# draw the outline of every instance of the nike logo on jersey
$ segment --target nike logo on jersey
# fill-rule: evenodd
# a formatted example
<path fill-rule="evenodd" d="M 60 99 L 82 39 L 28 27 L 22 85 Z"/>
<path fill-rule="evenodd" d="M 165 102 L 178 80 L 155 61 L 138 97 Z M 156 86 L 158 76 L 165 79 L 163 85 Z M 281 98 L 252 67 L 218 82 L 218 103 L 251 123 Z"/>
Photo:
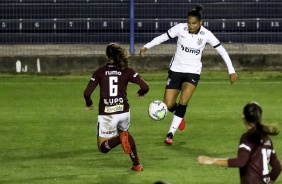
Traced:
<path fill-rule="evenodd" d="M 182 44 L 181 47 L 182 51 L 186 51 L 185 52 L 193 54 L 198 55 L 200 54 L 200 50 L 192 48 L 184 47 Z"/>

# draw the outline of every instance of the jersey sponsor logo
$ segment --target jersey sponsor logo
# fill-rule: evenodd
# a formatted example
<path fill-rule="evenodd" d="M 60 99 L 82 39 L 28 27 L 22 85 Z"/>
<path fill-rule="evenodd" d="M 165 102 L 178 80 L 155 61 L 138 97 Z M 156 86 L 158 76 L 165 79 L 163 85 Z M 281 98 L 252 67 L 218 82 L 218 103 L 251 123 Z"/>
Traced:
<path fill-rule="evenodd" d="M 106 113 L 110 113 L 119 112 L 124 110 L 124 105 L 118 105 L 114 106 L 105 106 L 104 112 Z"/>
<path fill-rule="evenodd" d="M 193 54 L 198 55 L 200 54 L 200 50 L 198 49 L 191 48 L 185 47 L 182 45 L 181 46 L 182 51 L 186 51 L 185 52 Z"/>
<path fill-rule="evenodd" d="M 123 102 L 123 98 L 110 98 L 108 99 L 104 99 L 104 104 L 107 105 L 122 104 Z"/>
<path fill-rule="evenodd" d="M 108 134 L 115 134 L 117 132 L 115 131 L 104 131 L 100 130 L 100 134 L 102 135 L 105 134 L 103 135 Z"/>
<path fill-rule="evenodd" d="M 105 71 L 105 75 L 122 75 L 122 72 L 120 71 Z"/>

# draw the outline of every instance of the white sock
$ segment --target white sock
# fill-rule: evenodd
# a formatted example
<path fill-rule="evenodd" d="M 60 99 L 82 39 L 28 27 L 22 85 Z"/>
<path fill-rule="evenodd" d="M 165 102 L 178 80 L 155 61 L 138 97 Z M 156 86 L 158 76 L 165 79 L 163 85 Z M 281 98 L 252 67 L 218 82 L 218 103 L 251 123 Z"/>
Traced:
<path fill-rule="evenodd" d="M 174 135 L 183 118 L 177 117 L 179 116 L 174 115 L 173 118 L 169 131 L 170 133 L 171 131 L 173 135 Z"/>

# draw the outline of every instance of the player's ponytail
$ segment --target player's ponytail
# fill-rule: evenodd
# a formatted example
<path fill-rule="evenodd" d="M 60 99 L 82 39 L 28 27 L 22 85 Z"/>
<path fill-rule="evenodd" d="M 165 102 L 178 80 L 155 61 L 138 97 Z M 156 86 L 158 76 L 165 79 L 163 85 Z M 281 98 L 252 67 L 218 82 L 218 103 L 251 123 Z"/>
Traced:
<path fill-rule="evenodd" d="M 204 9 L 202 5 L 198 4 L 197 4 L 195 8 L 196 11 L 200 13 L 202 13 L 202 12 Z"/>
<path fill-rule="evenodd" d="M 195 8 L 193 9 L 188 13 L 187 18 L 190 16 L 196 17 L 199 21 L 202 20 L 202 12 L 204 9 L 202 5 L 198 4 L 197 4 Z"/>
<path fill-rule="evenodd" d="M 109 60 L 112 61 L 110 60 L 114 61 L 114 63 L 119 69 L 123 69 L 127 67 L 128 67 L 128 55 L 124 47 L 115 43 L 112 43 L 108 45 L 106 49 L 106 54 Z"/>
<path fill-rule="evenodd" d="M 256 144 L 260 144 L 264 142 L 268 139 L 268 135 L 277 135 L 279 132 L 277 128 L 273 126 L 267 126 L 262 124 L 262 109 L 260 105 L 256 102 L 249 102 L 244 108 L 244 113 L 243 111 L 246 120 L 248 123 L 253 125 L 253 127 L 250 131 L 250 135 L 249 136 L 250 140 Z"/>

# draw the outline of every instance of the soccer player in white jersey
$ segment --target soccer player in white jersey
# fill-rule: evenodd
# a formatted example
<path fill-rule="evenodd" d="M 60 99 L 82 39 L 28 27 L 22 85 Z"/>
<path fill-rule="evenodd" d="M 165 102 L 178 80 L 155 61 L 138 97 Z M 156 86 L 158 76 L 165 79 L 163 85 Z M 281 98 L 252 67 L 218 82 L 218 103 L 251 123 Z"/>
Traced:
<path fill-rule="evenodd" d="M 155 38 L 150 42 L 144 45 L 140 52 L 141 57 L 149 49 L 166 41 L 172 38 L 178 37 L 176 51 L 170 63 L 165 93 L 164 94 L 164 102 L 167 106 L 170 112 L 174 113 L 173 119 L 169 130 L 164 140 L 167 145 L 174 144 L 172 139 L 177 129 L 184 130 L 185 126 L 185 122 L 184 118 L 188 104 L 199 81 L 202 68 L 201 57 L 206 44 L 208 43 L 215 48 L 222 57 L 227 67 L 231 84 L 237 81 L 237 76 L 234 68 L 228 54 L 217 38 L 208 30 L 202 26 L 202 13 L 203 7 L 198 5 L 188 13 L 187 19 L 187 23 L 180 23 L 172 27 L 165 33 Z M 180 99 L 177 105 L 176 100 L 180 93 Z"/>

